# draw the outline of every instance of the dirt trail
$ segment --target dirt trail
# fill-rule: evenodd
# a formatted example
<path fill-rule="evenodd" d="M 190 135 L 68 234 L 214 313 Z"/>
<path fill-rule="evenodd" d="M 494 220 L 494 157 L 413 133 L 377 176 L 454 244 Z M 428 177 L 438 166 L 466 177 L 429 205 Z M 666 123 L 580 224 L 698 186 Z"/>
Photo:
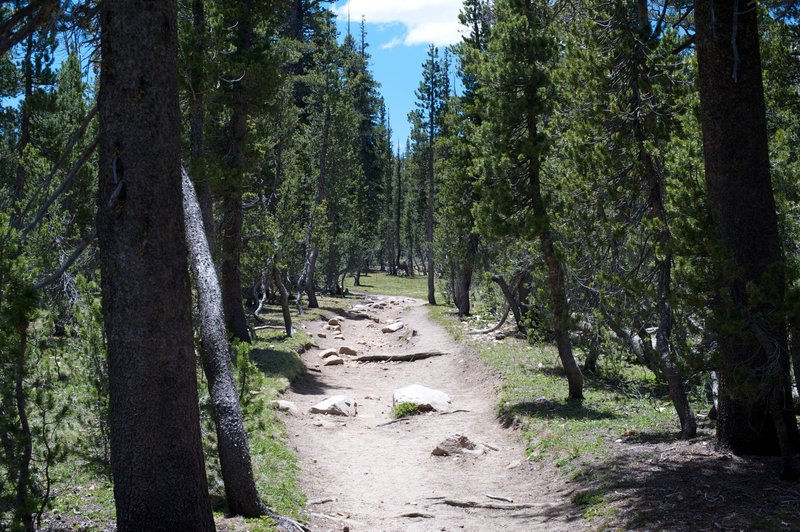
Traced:
<path fill-rule="evenodd" d="M 570 485 L 552 472 L 524 460 L 524 449 L 515 432 L 500 426 L 495 415 L 497 382 L 472 350 L 456 343 L 445 330 L 429 318 L 424 303 L 406 298 L 370 298 L 368 308 L 356 304 L 341 320 L 341 340 L 320 320 L 307 325 L 319 348 L 302 355 L 310 370 L 308 378 L 294 386 L 285 399 L 295 402 L 301 413 L 285 417 L 290 440 L 300 456 L 303 484 L 309 499 L 312 530 L 388 531 L 403 530 L 573 530 L 585 527 L 570 501 Z M 414 416 L 396 423 L 382 425 L 391 419 L 393 390 L 416 383 L 448 393 L 454 412 L 443 416 L 435 413 Z M 346 361 L 344 365 L 324 366 L 319 351 L 344 345 L 356 347 L 360 354 L 396 354 L 440 350 L 450 354 L 415 362 L 360 363 Z M 446 437 L 461 433 L 475 442 L 493 446 L 481 455 L 432 456 L 430 451 Z M 308 408 L 328 397 L 342 394 L 357 401 L 356 417 L 311 415 Z M 453 507 L 445 504 L 445 498 L 507 507 L 503 509 Z M 399 332 L 382 334 L 380 326 L 398 320 L 407 324 Z M 487 498 L 487 494 L 513 500 L 513 504 Z"/>

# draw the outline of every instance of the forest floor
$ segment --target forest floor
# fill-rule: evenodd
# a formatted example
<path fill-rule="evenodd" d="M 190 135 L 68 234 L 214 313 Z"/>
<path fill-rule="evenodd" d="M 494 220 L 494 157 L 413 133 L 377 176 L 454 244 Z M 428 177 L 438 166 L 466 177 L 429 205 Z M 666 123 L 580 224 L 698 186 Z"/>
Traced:
<path fill-rule="evenodd" d="M 501 427 L 496 414 L 498 380 L 481 361 L 475 351 L 456 342 L 446 330 L 431 319 L 422 301 L 401 297 L 372 297 L 366 305 L 358 305 L 336 317 L 342 326 L 339 340 L 323 319 L 305 325 L 319 347 L 302 354 L 310 372 L 307 378 L 294 384 L 284 398 L 295 403 L 301 412 L 286 417 L 289 440 L 299 453 L 302 483 L 308 499 L 311 530 L 425 530 L 574 530 L 585 525 L 572 501 L 569 480 L 550 469 L 525 460 L 525 446 L 515 432 Z M 393 423 L 393 391 L 415 383 L 447 393 L 452 398 L 449 413 L 434 412 L 406 417 Z M 410 362 L 357 362 L 345 359 L 344 365 L 326 366 L 319 355 L 323 349 L 353 346 L 360 355 L 416 353 L 438 351 L 446 355 Z M 332 395 L 345 395 L 357 402 L 357 412 L 352 418 L 308 413 L 311 407 Z M 466 436 L 473 442 L 485 445 L 483 453 L 433 457 L 432 450 L 442 441 L 457 434 Z M 401 320 L 405 328 L 393 333 L 381 333 L 381 326 Z M 471 508 L 453 506 L 460 503 L 476 505 Z"/>
<path fill-rule="evenodd" d="M 298 411 L 284 416 L 290 444 L 299 455 L 301 486 L 308 498 L 306 513 L 312 531 L 405 530 L 693 530 L 800 530 L 800 485 L 777 481 L 779 463 L 775 458 L 739 457 L 714 449 L 713 423 L 703 416 L 707 404 L 695 397 L 700 429 L 698 437 L 686 442 L 678 440 L 676 420 L 664 387 L 650 373 L 638 366 L 616 367 L 600 375 L 587 375 L 584 403 L 565 401 L 566 388 L 554 349 L 546 345 L 532 346 L 508 328 L 493 335 L 467 335 L 466 330 L 481 323 L 458 320 L 447 306 L 430 307 L 417 298 L 374 295 L 384 282 L 371 276 L 373 295 L 349 299 L 350 307 L 330 308 L 327 315 L 302 325 L 317 346 L 302 355 L 310 374 L 294 383 L 284 398 L 297 404 Z M 427 413 L 393 422 L 392 391 L 416 383 L 448 393 L 451 399 L 451 414 Z M 346 355 L 343 365 L 325 366 L 320 352 L 345 345 L 353 347 L 362 355 L 442 351 L 447 355 L 410 362 L 356 362 Z M 458 434 L 488 446 L 480 455 L 433 456 L 430 451 L 446 438 Z M 310 414 L 308 408 L 333 395 L 347 395 L 357 403 L 357 415 L 350 417 Z M 381 326 L 401 320 L 406 326 L 396 333 L 381 333 Z M 340 320 L 341 334 L 326 327 L 330 317 Z M 421 295 L 400 289 L 388 293 Z M 474 507 L 451 506 L 467 502 Z"/>

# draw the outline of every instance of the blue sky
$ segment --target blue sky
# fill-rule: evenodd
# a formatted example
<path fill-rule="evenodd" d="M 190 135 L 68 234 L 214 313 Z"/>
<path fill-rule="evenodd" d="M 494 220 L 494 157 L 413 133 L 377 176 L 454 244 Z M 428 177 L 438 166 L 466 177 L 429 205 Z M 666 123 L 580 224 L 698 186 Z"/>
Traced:
<path fill-rule="evenodd" d="M 421 70 L 430 42 L 442 48 L 459 41 L 458 15 L 463 0 L 340 0 L 335 3 L 335 9 L 339 15 L 338 22 L 341 35 L 347 32 L 347 15 L 349 10 L 352 30 L 357 35 L 362 15 L 366 18 L 367 40 L 371 57 L 371 69 L 376 79 L 381 85 L 380 90 L 389 109 L 395 144 L 399 141 L 404 146 L 410 130 L 407 114 L 415 108 L 415 92 L 421 78 Z"/>

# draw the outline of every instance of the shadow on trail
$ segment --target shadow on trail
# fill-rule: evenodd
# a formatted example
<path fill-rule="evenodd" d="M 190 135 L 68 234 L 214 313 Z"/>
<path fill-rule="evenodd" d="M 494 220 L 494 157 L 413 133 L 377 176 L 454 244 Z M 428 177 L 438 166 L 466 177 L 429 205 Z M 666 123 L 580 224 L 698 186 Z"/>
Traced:
<path fill-rule="evenodd" d="M 322 375 L 314 372 L 308 372 L 303 376 L 291 382 L 291 390 L 298 395 L 324 395 L 345 390 L 352 390 L 352 388 L 347 386 L 332 386 L 322 381 Z"/>
<path fill-rule="evenodd" d="M 580 473 L 574 481 L 581 487 L 572 495 L 572 502 L 590 516 L 610 516 L 614 521 L 614 528 L 668 530 L 761 530 L 800 529 L 800 484 L 778 481 L 780 463 L 778 458 L 737 457 L 712 451 L 712 441 L 670 442 L 675 436 L 657 435 L 643 435 L 640 442 L 648 444 L 635 449 L 621 449 L 621 453 L 605 458 L 603 463 L 590 464 L 580 469 Z M 663 439 L 668 444 L 649 444 L 653 439 Z M 627 443 L 638 443 L 630 437 Z"/>
<path fill-rule="evenodd" d="M 286 378 L 290 381 L 294 381 L 306 373 L 306 368 L 303 362 L 295 352 L 287 350 L 279 350 L 259 348 L 253 348 L 250 353 L 250 358 L 256 365 L 261 372 L 269 376 L 282 376 Z"/>

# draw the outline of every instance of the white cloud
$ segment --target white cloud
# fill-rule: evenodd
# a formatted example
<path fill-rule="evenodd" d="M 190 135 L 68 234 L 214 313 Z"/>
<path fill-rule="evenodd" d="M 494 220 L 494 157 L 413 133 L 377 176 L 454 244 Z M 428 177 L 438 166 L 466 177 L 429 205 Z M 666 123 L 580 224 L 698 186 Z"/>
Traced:
<path fill-rule="evenodd" d="M 349 0 L 335 11 L 341 17 L 347 17 L 349 12 L 352 21 L 359 21 L 363 15 L 368 23 L 384 24 L 399 23 L 405 27 L 406 33 L 404 37 L 398 37 L 381 46 L 385 48 L 390 48 L 402 43 L 406 46 L 431 43 L 438 46 L 443 46 L 457 43 L 460 38 L 461 27 L 458 22 L 458 14 L 462 6 L 462 0 Z"/>

